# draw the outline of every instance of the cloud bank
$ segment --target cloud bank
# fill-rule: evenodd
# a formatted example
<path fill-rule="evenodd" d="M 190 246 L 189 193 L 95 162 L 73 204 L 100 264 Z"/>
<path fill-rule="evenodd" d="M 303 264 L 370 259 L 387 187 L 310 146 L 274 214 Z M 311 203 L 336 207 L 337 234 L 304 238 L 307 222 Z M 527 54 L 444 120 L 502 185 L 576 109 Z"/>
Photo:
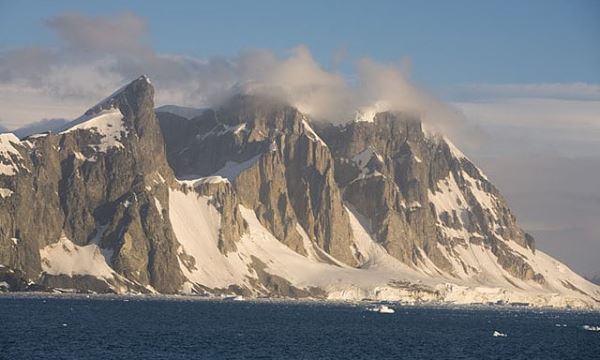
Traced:
<path fill-rule="evenodd" d="M 260 93 L 281 98 L 317 119 L 341 122 L 353 119 L 356 110 L 369 107 L 378 102 L 385 105 L 385 110 L 397 110 L 418 113 L 431 128 L 437 129 L 455 138 L 465 137 L 473 128 L 466 125 L 460 112 L 439 100 L 411 81 L 405 65 L 391 63 L 385 64 L 369 59 L 360 59 L 355 62 L 355 81 L 350 82 L 339 72 L 327 70 L 314 59 L 308 48 L 302 46 L 289 50 L 285 56 L 279 58 L 273 51 L 261 49 L 244 50 L 232 58 L 215 57 L 201 58 L 159 53 L 152 48 L 144 20 L 133 13 L 122 13 L 105 17 L 96 17 L 75 13 L 68 13 L 47 20 L 46 25 L 60 40 L 57 48 L 25 48 L 8 50 L 0 54 L 0 97 L 4 111 L 0 116 L 0 121 L 10 129 L 45 118 L 74 117 L 124 83 L 143 74 L 149 74 L 156 86 L 156 101 L 158 105 L 171 104 L 196 107 L 216 106 L 236 92 Z"/>

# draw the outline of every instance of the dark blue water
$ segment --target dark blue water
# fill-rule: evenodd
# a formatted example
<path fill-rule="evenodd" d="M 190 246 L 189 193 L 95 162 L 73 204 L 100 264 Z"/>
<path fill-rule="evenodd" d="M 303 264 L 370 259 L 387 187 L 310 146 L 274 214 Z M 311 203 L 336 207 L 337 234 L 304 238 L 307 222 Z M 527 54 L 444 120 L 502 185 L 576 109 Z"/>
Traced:
<path fill-rule="evenodd" d="M 600 359 L 600 332 L 585 331 L 583 325 L 600 325 L 600 313 L 544 311 L 397 307 L 395 314 L 381 314 L 364 311 L 364 306 L 309 304 L 234 302 L 218 301 L 148 300 L 113 298 L 37 298 L 0 297 L 0 359 L 240 359 L 245 358 L 268 359 L 582 359 Z M 494 330 L 506 333 L 507 337 L 492 337 Z M 554 324 L 567 324 L 560 328 Z"/>

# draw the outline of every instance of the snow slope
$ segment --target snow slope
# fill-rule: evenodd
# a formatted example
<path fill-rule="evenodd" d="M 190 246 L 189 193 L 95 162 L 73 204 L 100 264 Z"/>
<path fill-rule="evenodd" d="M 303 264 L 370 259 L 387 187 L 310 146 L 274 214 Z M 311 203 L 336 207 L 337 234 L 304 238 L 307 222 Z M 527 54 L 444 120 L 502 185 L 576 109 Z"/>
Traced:
<path fill-rule="evenodd" d="M 65 275 L 69 276 L 80 275 L 89 275 L 100 278 L 107 279 L 112 279 L 116 274 L 108 264 L 102 251 L 97 244 L 91 244 L 84 246 L 79 246 L 72 243 L 64 234 L 58 242 L 47 246 L 40 250 L 40 256 L 42 260 L 42 270 L 51 275 Z"/>
<path fill-rule="evenodd" d="M 128 132 L 123 123 L 123 116 L 118 108 L 111 108 L 92 115 L 85 115 L 73 121 L 66 130 L 62 131 L 61 134 L 79 130 L 90 130 L 100 135 L 101 141 L 95 147 L 98 152 L 106 152 L 111 148 L 123 148 L 124 146 L 121 141 L 122 137 L 127 135 Z"/>
<path fill-rule="evenodd" d="M 513 277 L 500 267 L 491 251 L 483 246 L 470 244 L 460 251 L 459 257 L 464 263 L 477 271 L 455 275 L 438 273 L 431 262 L 424 262 L 421 269 L 410 267 L 389 255 L 382 246 L 376 243 L 370 235 L 364 219 L 351 208 L 346 208 L 355 239 L 356 252 L 360 253 L 362 261 L 360 268 L 355 268 L 323 262 L 310 250 L 307 257 L 296 253 L 280 242 L 260 223 L 252 210 L 241 206 L 240 210 L 250 229 L 236 245 L 237 251 L 223 255 L 217 249 L 220 214 L 210 203 L 210 198 L 201 196 L 192 191 L 185 193 L 174 189 L 170 194 L 169 209 L 174 231 L 182 246 L 180 260 L 181 268 L 190 283 L 210 288 L 226 289 L 233 284 L 250 289 L 256 295 L 262 295 L 266 290 L 254 285 L 259 277 L 254 268 L 253 259 L 257 259 L 266 265 L 265 271 L 289 281 L 291 285 L 301 289 L 307 289 L 317 287 L 325 291 L 327 298 L 339 300 L 358 300 L 367 299 L 412 302 L 427 301 L 463 304 L 499 302 L 510 303 L 528 303 L 535 306 L 582 307 L 598 307 L 598 303 L 590 300 L 590 296 L 600 297 L 600 290 L 582 279 L 563 265 L 540 251 L 534 253 L 516 244 L 512 243 L 513 249 L 537 264 L 536 269 L 552 281 L 545 286 L 532 282 L 526 282 Z M 575 288 L 582 289 L 587 295 L 575 290 L 566 290 L 561 281 L 569 281 Z M 302 229 L 302 235 L 306 244 L 315 245 Z"/>
<path fill-rule="evenodd" d="M 14 144 L 20 144 L 20 140 L 12 133 L 5 133 L 0 135 L 0 175 L 5 175 L 10 176 L 14 175 L 18 172 L 20 161 L 22 157 L 19 151 L 15 148 Z"/>

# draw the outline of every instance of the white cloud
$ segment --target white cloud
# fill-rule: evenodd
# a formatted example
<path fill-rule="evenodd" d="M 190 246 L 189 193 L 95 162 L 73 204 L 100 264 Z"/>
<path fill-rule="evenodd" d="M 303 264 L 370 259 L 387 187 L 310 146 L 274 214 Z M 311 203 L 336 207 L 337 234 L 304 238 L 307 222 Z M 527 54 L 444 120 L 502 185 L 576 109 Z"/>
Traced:
<path fill-rule="evenodd" d="M 470 100 L 479 99 L 518 98 L 541 98 L 552 99 L 575 100 L 591 100 L 600 101 L 600 84 L 596 84 L 580 82 L 572 83 L 532 83 L 518 84 L 465 84 L 452 87 L 453 96 L 472 99 Z"/>
<path fill-rule="evenodd" d="M 482 87 L 490 89 L 503 89 L 496 95 L 491 90 L 484 95 L 477 93 L 470 97 L 465 97 L 461 90 L 466 86 L 459 86 L 457 92 L 462 100 L 453 102 L 454 106 L 462 110 L 469 122 L 478 124 L 488 135 L 488 144 L 478 151 L 490 153 L 500 153 L 524 151 L 542 152 L 547 151 L 567 156 L 600 155 L 600 99 L 594 100 L 594 93 L 600 89 L 600 85 L 592 84 L 536 84 L 511 85 L 507 86 L 486 85 Z"/>
<path fill-rule="evenodd" d="M 357 109 L 383 100 L 389 109 L 415 112 L 422 116 L 430 128 L 439 130 L 457 139 L 466 141 L 475 138 L 476 128 L 467 126 L 461 112 L 437 99 L 428 92 L 411 82 L 408 75 L 409 63 L 383 64 L 370 59 L 361 59 L 356 62 L 356 80 L 351 83 L 338 72 L 325 70 L 313 57 L 307 47 L 300 46 L 290 50 L 286 56 L 278 57 L 273 51 L 261 49 L 246 50 L 231 58 L 216 57 L 203 59 L 186 56 L 158 53 L 150 47 L 145 22 L 132 13 L 96 17 L 70 13 L 47 20 L 47 25 L 58 35 L 62 45 L 58 48 L 39 48 L 10 50 L 0 54 L 0 104 L 5 110 L 0 116 L 3 124 L 11 128 L 44 118 L 72 118 L 126 82 L 143 74 L 149 75 L 155 85 L 157 105 L 170 104 L 201 107 L 218 105 L 237 91 L 255 92 L 281 98 L 316 118 L 337 122 L 352 120 Z"/>
<path fill-rule="evenodd" d="M 464 112 L 467 117 L 484 123 L 512 125 L 518 125 L 524 127 L 538 126 L 563 128 L 600 128 L 600 101 L 570 100 L 547 98 L 500 98 L 491 100 L 472 102 L 458 102 L 452 103 Z"/>

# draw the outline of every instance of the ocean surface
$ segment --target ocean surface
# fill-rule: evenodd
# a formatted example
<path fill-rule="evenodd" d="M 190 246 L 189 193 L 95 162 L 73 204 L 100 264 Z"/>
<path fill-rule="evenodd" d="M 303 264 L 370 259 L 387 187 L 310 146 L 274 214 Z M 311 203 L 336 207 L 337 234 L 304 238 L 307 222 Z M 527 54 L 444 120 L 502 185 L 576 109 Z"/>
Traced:
<path fill-rule="evenodd" d="M 394 306 L 395 314 L 383 314 L 366 311 L 367 305 L 279 302 L 224 301 L 122 298 L 116 297 L 71 297 L 2 295 L 0 299 L 0 359 L 308 359 L 600 359 L 600 332 L 583 329 L 584 325 L 600 327 L 600 314 L 588 312 L 514 309 L 446 308 Z M 495 331 L 507 336 L 494 336 Z"/>

